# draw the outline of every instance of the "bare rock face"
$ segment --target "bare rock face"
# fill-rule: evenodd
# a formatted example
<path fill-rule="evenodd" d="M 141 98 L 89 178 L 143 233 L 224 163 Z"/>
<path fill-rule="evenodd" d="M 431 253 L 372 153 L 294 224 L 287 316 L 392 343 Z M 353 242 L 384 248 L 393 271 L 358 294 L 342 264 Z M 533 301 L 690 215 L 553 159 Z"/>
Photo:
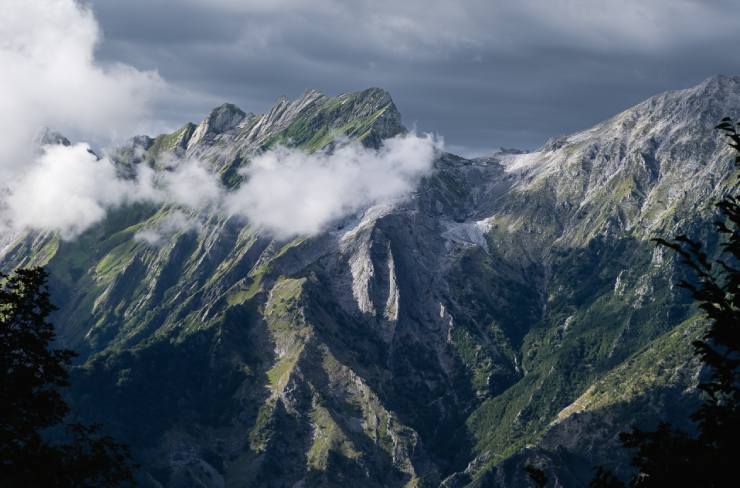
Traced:
<path fill-rule="evenodd" d="M 69 146 L 71 144 L 69 140 L 61 134 L 48 128 L 43 128 L 39 133 L 36 138 L 35 143 L 40 146 L 47 145 L 55 145 L 60 144 L 65 146 Z"/>
<path fill-rule="evenodd" d="M 365 208 L 319 235 L 280 242 L 233 218 L 203 214 L 200 227 L 176 232 L 157 247 L 134 238 L 138 229 L 171 218 L 172 208 L 145 206 L 120 209 L 73 242 L 51 234 L 15 236 L 0 248 L 2 269 L 43 263 L 50 271 L 61 339 L 84 354 L 74 380 L 74 409 L 105 424 L 112 434 L 131 444 L 142 464 L 143 486 L 184 486 L 194 480 L 201 486 L 525 486 L 523 463 L 539 465 L 558 486 L 575 486 L 589 478 L 591 464 L 607 462 L 617 432 L 633 421 L 649 423 L 668 408 L 679 419 L 693 402 L 694 366 L 683 338 L 702 330 L 686 295 L 675 285 L 683 273 L 673 257 L 656 252 L 649 238 L 679 233 L 703 236 L 713 220 L 713 202 L 731 189 L 732 158 L 713 125 L 740 108 L 740 78 L 715 76 L 694 88 L 655 96 L 588 130 L 555 139 L 534 153 L 506 150 L 473 161 L 443 153 L 413 196 L 404 202 Z M 257 152 L 281 144 L 314 151 L 329 147 L 338 138 L 356 139 L 373 148 L 406 129 L 388 92 L 374 88 L 331 98 L 310 90 L 297 100 L 280 99 L 267 114 L 248 114 L 228 103 L 217 108 L 198 125 L 190 124 L 171 134 L 135 140 L 116 154 L 119 165 L 156 164 L 172 154 L 196 156 L 213 165 L 228 185 L 239 185 L 238 171 Z"/>
<path fill-rule="evenodd" d="M 244 112 L 233 104 L 226 103 L 214 109 L 196 128 L 187 142 L 188 147 L 192 147 L 202 142 L 209 136 L 213 137 L 235 128 L 247 116 Z"/>

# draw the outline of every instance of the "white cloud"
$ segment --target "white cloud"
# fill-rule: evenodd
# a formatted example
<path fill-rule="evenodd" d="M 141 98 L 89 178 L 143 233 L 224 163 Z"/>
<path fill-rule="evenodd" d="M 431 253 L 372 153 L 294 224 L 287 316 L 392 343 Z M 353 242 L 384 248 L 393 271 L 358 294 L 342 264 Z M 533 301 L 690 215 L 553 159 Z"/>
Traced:
<path fill-rule="evenodd" d="M 254 224 L 282 238 L 297 234 L 314 234 L 324 229 L 329 223 L 373 204 L 392 201 L 408 196 L 414 189 L 422 177 L 431 171 L 434 158 L 441 144 L 430 136 L 421 137 L 411 134 L 386 140 L 384 146 L 378 150 L 368 149 L 357 143 L 343 145 L 331 153 L 322 152 L 309 154 L 293 149 L 281 148 L 259 155 L 243 172 L 248 179 L 240 188 L 226 197 L 225 205 L 228 212 L 245 216 Z"/>
<path fill-rule="evenodd" d="M 123 64 L 102 66 L 95 62 L 94 49 L 100 37 L 98 25 L 90 10 L 82 7 L 73 0 L 5 0 L 0 11 L 0 66 L 4 67 L 0 81 L 0 181 L 11 181 L 19 172 L 26 171 L 33 154 L 33 140 L 43 126 L 50 127 L 74 139 L 104 143 L 131 136 L 141 129 L 152 99 L 164 84 L 156 73 L 139 71 Z"/>
<path fill-rule="evenodd" d="M 113 164 L 107 159 L 98 160 L 85 143 L 67 147 L 59 145 L 47 146 L 43 154 L 34 161 L 32 168 L 13 184 L 12 189 L 6 199 L 6 218 L 14 228 L 32 228 L 57 231 L 64 237 L 72 237 L 104 218 L 108 208 L 120 205 L 137 194 L 136 183 L 118 178 Z"/>
<path fill-rule="evenodd" d="M 192 160 L 172 161 L 173 165 L 171 169 L 156 171 L 144 165 L 140 166 L 134 178 L 123 178 L 117 173 L 114 163 L 108 158 L 99 158 L 91 152 L 88 144 L 76 144 L 71 146 L 47 145 L 31 165 L 30 169 L 15 179 L 13 184 L 5 193 L 3 215 L 4 226 L 16 230 L 26 228 L 55 231 L 65 238 L 72 238 L 103 219 L 109 210 L 129 203 L 142 202 L 176 205 L 190 210 L 201 211 L 213 210 L 220 206 L 224 196 L 224 190 L 217 177 L 209 171 L 200 163 Z M 165 233 L 182 224 L 184 215 L 172 214 L 176 216 L 163 224 Z"/>
<path fill-rule="evenodd" d="M 175 210 L 156 222 L 153 226 L 140 230 L 134 235 L 134 239 L 146 242 L 156 246 L 161 245 L 165 239 L 179 232 L 188 231 L 196 231 L 200 230 L 202 226 L 199 220 L 195 217 L 186 215 L 183 211 Z"/>
<path fill-rule="evenodd" d="M 173 169 L 155 175 L 156 186 L 164 194 L 158 195 L 161 201 L 172 203 L 193 209 L 203 209 L 214 208 L 220 204 L 224 190 L 218 179 L 203 163 L 193 160 L 186 160 L 182 162 L 176 162 Z"/>
<path fill-rule="evenodd" d="M 207 9 L 241 20 L 246 49 L 256 45 L 260 48 L 294 42 L 293 48 L 300 50 L 305 40 L 320 35 L 340 40 L 342 45 L 361 51 L 369 50 L 380 56 L 400 56 L 404 58 L 433 59 L 464 49 L 474 48 L 489 51 L 548 47 L 563 45 L 581 49 L 614 52 L 640 52 L 666 49 L 696 41 L 705 41 L 732 36 L 740 6 L 736 3 L 724 0 L 596 0 L 437 0 L 431 8 L 427 0 L 358 0 L 353 2 L 290 0 L 259 1 L 211 0 Z M 195 9 L 203 7 L 198 0 L 182 0 L 181 4 Z"/>
<path fill-rule="evenodd" d="M 300 150 L 282 147 L 257 155 L 242 172 L 247 179 L 237 190 L 227 192 L 217 176 L 202 163 L 191 159 L 165 161 L 168 169 L 156 171 L 141 164 L 133 178 L 121 178 L 110 159 L 94 156 L 86 144 L 45 146 L 44 151 L 5 194 L 2 220 L 5 226 L 17 231 L 26 228 L 59 232 L 62 237 L 71 239 L 102 220 L 110 209 L 137 202 L 170 205 L 187 210 L 191 215 L 176 211 L 153 227 L 144 230 L 135 237 L 156 245 L 165 237 L 177 231 L 200 228 L 199 219 L 212 214 L 241 216 L 266 233 L 282 238 L 298 235 L 312 235 L 324 230 L 329 224 L 370 205 L 393 202 L 408 196 L 416 187 L 422 177 L 431 171 L 434 159 L 442 144 L 432 137 L 409 134 L 388 139 L 379 150 L 367 148 L 356 142 L 343 144 L 331 152 L 306 153 Z"/>

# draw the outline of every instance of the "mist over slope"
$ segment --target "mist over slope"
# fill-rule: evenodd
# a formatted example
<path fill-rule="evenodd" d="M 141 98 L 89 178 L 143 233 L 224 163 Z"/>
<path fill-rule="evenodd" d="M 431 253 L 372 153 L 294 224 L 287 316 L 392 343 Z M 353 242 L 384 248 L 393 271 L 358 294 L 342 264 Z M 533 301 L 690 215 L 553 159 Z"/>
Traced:
<path fill-rule="evenodd" d="M 533 154 L 505 153 L 469 160 L 443 152 L 436 140 L 407 133 L 390 95 L 377 88 L 330 98 L 312 90 L 296 101 L 279 100 L 267 114 L 254 115 L 228 104 L 218 107 L 201 122 L 158 137 L 139 136 L 100 159 L 72 144 L 90 167 L 112 173 L 105 179 L 134 188 L 112 204 L 113 191 L 92 194 L 103 210 L 68 232 L 30 220 L 0 247 L 1 268 L 45 264 L 51 273 L 53 298 L 60 307 L 55 320 L 63 342 L 83 352 L 74 380 L 74 406 L 131 444 L 142 465 L 141 483 L 152 486 L 379 486 L 527 486 L 520 463 L 534 460 L 565 486 L 584 484 L 594 463 L 624 464 L 610 452 L 617 432 L 634 422 L 650 422 L 663 413 L 679 416 L 691 407 L 695 369 L 686 338 L 702 328 L 686 294 L 675 286 L 683 273 L 672 256 L 654 248 L 649 238 L 680 233 L 703 237 L 714 216 L 713 202 L 729 190 L 733 170 L 731 154 L 713 127 L 721 117 L 740 111 L 740 77 L 716 76 L 691 89 L 660 94 L 586 131 L 552 140 Z M 35 198 L 17 208 L 32 208 Z"/>
<path fill-rule="evenodd" d="M 169 205 L 194 213 L 242 218 L 268 234 L 284 239 L 298 235 L 315 235 L 337 220 L 369 206 L 403 199 L 413 191 L 421 177 L 429 173 L 441 143 L 430 135 L 420 136 L 404 131 L 384 140 L 383 145 L 366 134 L 368 145 L 348 139 L 347 127 L 325 128 L 318 141 L 307 141 L 315 146 L 311 152 L 287 146 L 294 144 L 294 134 L 282 135 L 286 140 L 266 139 L 274 133 L 261 134 L 270 119 L 245 114 L 233 105 L 225 104 L 215 109 L 198 127 L 188 124 L 173 135 L 179 140 L 165 142 L 165 151 L 146 136 L 134 138 L 130 146 L 102 156 L 95 154 L 87 144 L 54 143 L 54 133 L 47 132 L 36 157 L 14 178 L 10 178 L 0 197 L 0 224 L 9 234 L 28 229 L 59 232 L 64 239 L 71 239 L 103 220 L 109 211 L 135 203 Z M 307 103 L 320 103 L 315 92 L 309 92 L 293 107 L 286 107 L 279 117 L 290 119 L 292 110 L 299 110 Z M 240 149 L 234 149 L 228 138 L 238 132 L 247 140 Z M 179 212 L 175 221 L 186 227 L 199 224 Z M 372 116 L 379 119 L 392 102 L 378 99 L 379 111 Z M 241 157 L 249 157 L 249 165 L 240 166 Z M 232 163 L 227 169 L 221 167 L 224 160 Z M 149 158 L 144 165 L 140 158 Z"/>

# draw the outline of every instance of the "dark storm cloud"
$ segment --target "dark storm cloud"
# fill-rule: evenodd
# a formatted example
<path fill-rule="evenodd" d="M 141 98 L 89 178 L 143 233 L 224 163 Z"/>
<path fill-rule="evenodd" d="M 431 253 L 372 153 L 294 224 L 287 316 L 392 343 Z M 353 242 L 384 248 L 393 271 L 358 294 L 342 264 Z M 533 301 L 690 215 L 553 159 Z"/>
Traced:
<path fill-rule="evenodd" d="M 715 73 L 740 74 L 740 62 L 735 47 L 740 39 L 740 1 L 654 0 L 650 2 L 631 0 L 602 2 L 590 0 L 510 1 L 411 1 L 191 0 L 94 0 L 89 2 L 105 34 L 97 53 L 103 62 L 123 62 L 142 69 L 154 69 L 177 90 L 161 102 L 160 113 L 170 126 L 201 118 L 216 103 L 230 100 L 248 111 L 264 112 L 279 95 L 297 96 L 310 87 L 331 95 L 376 85 L 389 89 L 408 124 L 443 135 L 448 145 L 469 153 L 485 151 L 500 145 L 536 148 L 549 137 L 587 127 L 659 91 L 688 87 Z"/>

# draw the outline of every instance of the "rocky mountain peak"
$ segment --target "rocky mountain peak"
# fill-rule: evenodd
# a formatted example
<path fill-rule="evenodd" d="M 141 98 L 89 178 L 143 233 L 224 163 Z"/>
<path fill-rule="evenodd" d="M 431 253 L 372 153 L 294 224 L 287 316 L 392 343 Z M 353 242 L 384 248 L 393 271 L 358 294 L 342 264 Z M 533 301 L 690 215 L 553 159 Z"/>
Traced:
<path fill-rule="evenodd" d="M 338 104 L 337 110 L 341 113 L 341 120 L 362 119 L 373 118 L 372 127 L 372 132 L 364 143 L 369 145 L 377 147 L 383 139 L 391 137 L 406 131 L 401 122 L 401 115 L 390 95 L 386 90 L 379 88 L 370 88 L 358 92 L 348 93 L 340 95 L 335 99 Z"/>
<path fill-rule="evenodd" d="M 246 114 L 239 108 L 233 104 L 229 103 L 224 103 L 213 110 L 205 120 L 204 123 L 208 124 L 211 130 L 215 132 L 224 132 L 235 127 L 245 118 Z"/>
<path fill-rule="evenodd" d="M 38 133 L 36 137 L 34 142 L 39 146 L 50 145 L 56 145 L 60 144 L 65 146 L 69 146 L 71 144 L 69 140 L 64 136 L 60 133 L 45 127 Z"/>
<path fill-rule="evenodd" d="M 380 107 L 388 104 L 393 103 L 390 93 L 384 89 L 377 87 L 372 87 L 349 95 L 355 95 L 359 99 L 375 104 L 376 107 Z"/>
<path fill-rule="evenodd" d="M 246 118 L 247 114 L 233 104 L 229 103 L 225 103 L 212 110 L 210 114 L 197 126 L 190 140 L 189 145 L 198 143 L 204 139 L 208 135 L 215 135 L 223 133 L 235 128 Z"/>
<path fill-rule="evenodd" d="M 736 116 L 736 108 L 740 102 L 740 76 L 715 75 L 694 86 L 686 89 L 669 91 L 656 95 L 628 109 L 603 124 L 602 127 L 613 129 L 615 124 L 629 130 L 641 123 L 651 132 L 661 131 L 666 125 L 684 129 L 690 125 L 705 133 L 712 132 L 715 125 L 723 116 Z"/>
<path fill-rule="evenodd" d="M 243 154 L 257 147 L 269 147 L 275 144 L 282 144 L 301 147 L 309 151 L 320 149 L 330 144 L 338 137 L 345 137 L 358 140 L 366 145 L 377 147 L 383 139 L 405 132 L 405 128 L 401 124 L 401 117 L 389 94 L 384 89 L 372 88 L 363 91 L 346 93 L 333 97 L 329 97 L 316 90 L 307 90 L 300 98 L 291 101 L 283 97 L 279 98 L 266 114 L 249 119 L 244 123 L 238 138 Z"/>
<path fill-rule="evenodd" d="M 712 92 L 737 89 L 740 84 L 740 76 L 734 76 L 721 74 L 717 74 L 706 79 L 694 88 L 700 91 Z"/>

